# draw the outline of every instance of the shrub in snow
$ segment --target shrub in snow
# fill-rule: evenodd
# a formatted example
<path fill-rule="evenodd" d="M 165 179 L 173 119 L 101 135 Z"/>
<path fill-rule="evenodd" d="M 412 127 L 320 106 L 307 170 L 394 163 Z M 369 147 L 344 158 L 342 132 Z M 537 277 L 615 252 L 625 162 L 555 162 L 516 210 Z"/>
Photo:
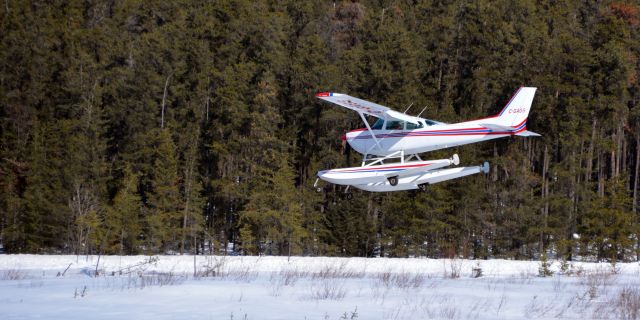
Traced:
<path fill-rule="evenodd" d="M 640 319 L 640 289 L 636 286 L 627 286 L 622 288 L 610 305 L 614 307 L 616 312 L 615 312 L 619 319 Z"/>
<path fill-rule="evenodd" d="M 477 262 L 476 266 L 472 267 L 472 277 L 474 278 L 478 278 L 483 276 L 483 272 L 479 262 Z"/>
<path fill-rule="evenodd" d="M 21 270 L 17 269 L 8 269 L 10 270 L 5 270 L 0 273 L 0 280 L 23 280 L 28 278 L 29 277 L 27 273 Z"/>
<path fill-rule="evenodd" d="M 541 277 L 545 277 L 552 276 L 553 272 L 550 268 L 552 264 L 552 263 L 548 261 L 548 259 L 546 255 L 546 253 L 542 253 L 540 257 L 540 265 L 538 271 L 538 276 Z"/>

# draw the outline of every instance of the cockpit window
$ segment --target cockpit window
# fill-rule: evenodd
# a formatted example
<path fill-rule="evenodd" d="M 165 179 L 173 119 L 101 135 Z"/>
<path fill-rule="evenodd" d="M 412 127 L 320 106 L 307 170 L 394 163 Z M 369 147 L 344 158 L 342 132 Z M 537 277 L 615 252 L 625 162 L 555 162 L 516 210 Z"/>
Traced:
<path fill-rule="evenodd" d="M 414 123 L 407 122 L 406 125 L 406 130 L 412 130 L 420 128 L 424 127 L 422 122 L 418 122 L 418 124 L 414 124 Z"/>
<path fill-rule="evenodd" d="M 403 121 L 387 121 L 386 126 L 386 130 L 403 130 L 404 125 Z"/>
<path fill-rule="evenodd" d="M 374 125 L 370 128 L 373 130 L 381 130 L 383 128 L 384 120 L 380 118 L 373 124 Z"/>

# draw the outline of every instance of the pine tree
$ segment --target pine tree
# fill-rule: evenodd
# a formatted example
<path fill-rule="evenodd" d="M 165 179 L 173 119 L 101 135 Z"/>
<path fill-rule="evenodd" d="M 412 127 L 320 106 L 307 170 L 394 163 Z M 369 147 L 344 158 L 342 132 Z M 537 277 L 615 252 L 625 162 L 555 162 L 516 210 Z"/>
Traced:
<path fill-rule="evenodd" d="M 123 174 L 123 183 L 112 200 L 112 204 L 107 208 L 107 212 L 105 218 L 105 227 L 108 231 L 109 236 L 106 250 L 110 253 L 127 254 L 134 254 L 138 252 L 139 248 L 139 238 L 142 231 L 141 210 L 142 202 L 137 190 L 138 188 L 138 175 L 134 174 L 130 166 L 125 166 Z"/>
<path fill-rule="evenodd" d="M 185 155 L 185 159 L 182 182 L 182 197 L 183 207 L 181 208 L 182 214 L 180 251 L 181 254 L 190 246 L 192 251 L 197 252 L 197 244 L 198 237 L 203 230 L 204 223 L 203 214 L 203 208 L 205 199 L 201 196 L 202 188 L 199 174 L 197 171 L 197 153 L 199 149 L 197 142 L 197 131 L 193 137 L 192 142 Z"/>
<path fill-rule="evenodd" d="M 302 212 L 302 205 L 296 189 L 292 184 L 295 175 L 286 159 L 282 158 L 278 164 L 278 169 L 273 172 L 266 172 L 261 176 L 264 180 L 252 193 L 243 211 L 240 212 L 240 225 L 242 246 L 245 252 L 250 254 L 261 253 L 280 255 L 301 253 L 301 243 L 306 234 L 301 224 Z"/>
<path fill-rule="evenodd" d="M 146 221 L 147 229 L 146 236 L 147 243 L 152 252 L 165 252 L 178 249 L 180 238 L 180 224 L 182 216 L 180 210 L 180 195 L 178 181 L 178 167 L 177 160 L 175 156 L 175 146 L 168 129 L 158 129 L 153 131 L 153 134 L 157 139 L 158 144 L 155 150 L 153 165 L 152 178 L 150 185 L 151 191 L 148 195 L 148 210 L 146 213 Z"/>

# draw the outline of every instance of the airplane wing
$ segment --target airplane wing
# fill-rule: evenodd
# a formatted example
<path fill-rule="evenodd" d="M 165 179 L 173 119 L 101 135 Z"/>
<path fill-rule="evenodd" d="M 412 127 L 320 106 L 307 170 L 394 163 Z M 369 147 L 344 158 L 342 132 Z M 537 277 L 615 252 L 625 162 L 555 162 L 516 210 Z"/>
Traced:
<path fill-rule="evenodd" d="M 327 92 L 317 93 L 316 96 L 321 99 L 361 113 L 380 118 L 387 119 L 392 119 L 410 122 L 414 124 L 418 124 L 418 119 L 414 117 L 392 110 L 388 107 L 384 106 L 347 95 L 346 94 Z"/>

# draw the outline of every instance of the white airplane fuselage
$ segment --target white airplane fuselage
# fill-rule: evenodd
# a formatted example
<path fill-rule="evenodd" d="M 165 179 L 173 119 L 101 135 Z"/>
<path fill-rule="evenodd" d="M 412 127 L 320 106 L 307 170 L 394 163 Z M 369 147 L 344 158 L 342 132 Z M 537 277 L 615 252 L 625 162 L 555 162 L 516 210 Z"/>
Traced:
<path fill-rule="evenodd" d="M 526 120 L 507 131 L 489 129 L 478 124 L 486 123 L 488 119 L 483 119 L 454 124 L 437 124 L 413 130 L 373 130 L 359 129 L 348 132 L 344 137 L 352 148 L 359 153 L 381 156 L 386 156 L 401 151 L 408 155 L 422 153 L 457 146 L 506 137 L 522 132 L 526 130 Z M 372 138 L 372 131 L 376 139 Z"/>

